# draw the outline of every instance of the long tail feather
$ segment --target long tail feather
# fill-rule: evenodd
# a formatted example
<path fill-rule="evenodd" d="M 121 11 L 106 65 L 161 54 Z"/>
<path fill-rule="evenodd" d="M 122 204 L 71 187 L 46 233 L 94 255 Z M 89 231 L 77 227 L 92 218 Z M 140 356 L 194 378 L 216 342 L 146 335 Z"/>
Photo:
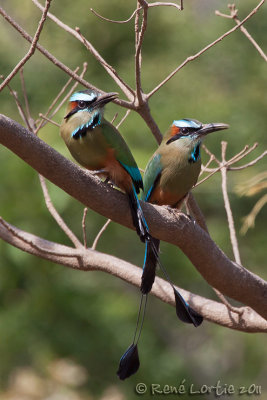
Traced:
<path fill-rule="evenodd" d="M 191 307 L 189 305 L 185 300 L 183 297 L 175 287 L 171 279 L 163 265 L 158 255 L 158 248 L 153 246 L 153 240 L 152 242 L 152 246 L 154 253 L 155 257 L 157 257 L 158 262 L 161 269 L 170 285 L 171 285 L 175 295 L 176 313 L 177 317 L 183 322 L 186 323 L 190 323 L 197 327 L 203 322 L 203 317 Z"/>
<path fill-rule="evenodd" d="M 146 294 L 150 292 L 155 279 L 157 263 L 158 263 L 159 255 L 159 250 L 160 240 L 150 237 L 146 242 L 146 248 L 144 260 L 143 271 L 141 285 L 141 293 Z"/>
<path fill-rule="evenodd" d="M 150 236 L 148 226 L 147 224 L 138 198 L 134 187 L 133 185 L 133 190 L 130 192 L 128 194 L 129 203 L 131 211 L 133 223 L 136 229 L 136 231 L 142 242 L 145 242 Z"/>
<path fill-rule="evenodd" d="M 123 355 L 120 360 L 119 367 L 117 373 L 118 377 L 122 380 L 127 378 L 136 373 L 139 368 L 140 364 L 137 345 L 142 331 L 145 315 L 147 303 L 147 296 L 142 294 L 141 296 L 136 326 L 132 343 L 127 349 Z M 145 302 L 144 300 L 145 297 Z"/>

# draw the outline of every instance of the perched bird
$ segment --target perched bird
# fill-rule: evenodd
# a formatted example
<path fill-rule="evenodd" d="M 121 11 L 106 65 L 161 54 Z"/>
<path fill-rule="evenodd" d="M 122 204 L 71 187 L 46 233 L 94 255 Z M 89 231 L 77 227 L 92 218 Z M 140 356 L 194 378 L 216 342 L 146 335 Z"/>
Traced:
<path fill-rule="evenodd" d="M 148 229 L 137 195 L 143 187 L 142 177 L 136 163 L 130 150 L 126 143 L 116 128 L 104 118 L 104 106 L 117 97 L 117 93 L 110 93 L 102 94 L 93 90 L 85 90 L 74 93 L 70 98 L 67 113 L 60 128 L 60 133 L 71 154 L 81 165 L 113 183 L 127 194 L 132 215 L 133 223 L 140 238 L 144 243 L 149 237 Z"/>
<path fill-rule="evenodd" d="M 200 149 L 202 141 L 207 134 L 228 128 L 228 124 L 218 123 L 203 124 L 195 119 L 182 119 L 180 120 L 174 120 L 167 132 L 166 132 L 160 145 L 148 163 L 143 177 L 144 185 L 144 189 L 141 198 L 145 201 L 155 204 L 162 205 L 167 205 L 173 208 L 179 208 L 191 188 L 196 184 L 201 168 L 201 162 Z M 158 239 L 153 239 L 147 244 L 146 259 L 144 264 L 141 288 L 142 293 L 148 293 L 151 289 L 155 278 L 155 274 L 157 259 L 154 255 L 158 253 L 160 243 Z"/>
<path fill-rule="evenodd" d="M 179 207 L 190 190 L 196 183 L 201 169 L 200 148 L 203 138 L 209 133 L 228 128 L 228 125 L 219 123 L 211 124 L 203 124 L 196 120 L 183 119 L 181 120 L 175 120 L 164 136 L 161 144 L 148 163 L 144 175 L 144 189 L 141 196 L 142 200 L 160 205 L 167 205 L 174 208 Z M 142 294 L 139 309 L 135 332 L 132 343 L 121 358 L 117 374 L 122 379 L 126 379 L 137 371 L 140 364 L 137 345 L 140 337 L 144 319 L 147 301 L 147 295 L 150 291 L 155 280 L 156 268 L 158 262 L 163 272 L 173 289 L 176 303 L 176 313 L 178 318 L 183 322 L 192 324 L 196 327 L 202 323 L 203 317 L 190 306 L 174 286 L 168 274 L 159 259 L 159 249 L 160 241 L 150 236 L 150 240 L 146 241 L 146 250 L 144 262 L 141 286 L 141 290 Z"/>

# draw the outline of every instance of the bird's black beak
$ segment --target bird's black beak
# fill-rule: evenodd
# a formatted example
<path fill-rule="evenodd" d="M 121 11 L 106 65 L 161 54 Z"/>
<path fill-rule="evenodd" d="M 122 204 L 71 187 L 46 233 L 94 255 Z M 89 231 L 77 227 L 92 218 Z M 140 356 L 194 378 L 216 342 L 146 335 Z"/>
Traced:
<path fill-rule="evenodd" d="M 213 132 L 222 130 L 230 128 L 228 124 L 220 123 L 210 123 L 208 124 L 203 124 L 201 128 L 195 133 L 200 136 L 204 136 L 208 134 Z"/>
<path fill-rule="evenodd" d="M 106 104 L 112 101 L 118 97 L 118 93 L 112 92 L 108 93 L 103 94 L 99 97 L 97 99 L 92 106 L 93 106 L 93 108 L 103 107 Z"/>

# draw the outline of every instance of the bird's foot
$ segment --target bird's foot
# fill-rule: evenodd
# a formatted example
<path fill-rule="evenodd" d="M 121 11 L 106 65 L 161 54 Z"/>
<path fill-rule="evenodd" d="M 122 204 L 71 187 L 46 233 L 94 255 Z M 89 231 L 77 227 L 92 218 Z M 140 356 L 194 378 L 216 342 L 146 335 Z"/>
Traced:
<path fill-rule="evenodd" d="M 102 169 L 98 170 L 94 170 L 89 172 L 93 175 L 99 176 L 100 174 L 100 176 L 104 174 L 106 174 L 106 170 L 105 169 Z"/>
<path fill-rule="evenodd" d="M 176 215 L 181 213 L 181 210 L 176 208 L 169 205 L 168 205 L 166 206 L 165 206 L 169 213 L 175 216 L 178 216 Z"/>

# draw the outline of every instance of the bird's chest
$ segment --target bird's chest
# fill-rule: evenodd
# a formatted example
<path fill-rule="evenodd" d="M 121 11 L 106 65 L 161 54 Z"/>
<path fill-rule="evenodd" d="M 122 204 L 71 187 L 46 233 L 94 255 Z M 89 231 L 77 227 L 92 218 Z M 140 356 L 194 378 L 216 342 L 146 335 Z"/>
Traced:
<path fill-rule="evenodd" d="M 173 199 L 178 201 L 182 199 L 190 190 L 196 183 L 200 172 L 201 166 L 201 162 L 200 157 L 194 161 L 190 160 L 190 152 L 186 151 L 181 151 L 178 153 L 175 149 L 170 150 L 166 155 L 162 154 L 162 159 L 163 169 L 161 174 L 160 183 L 160 187 L 162 191 L 165 195 Z"/>
<path fill-rule="evenodd" d="M 93 170 L 100 169 L 104 168 L 111 149 L 110 148 L 101 130 L 101 126 L 98 126 L 93 129 L 87 129 L 84 133 L 76 137 L 72 135 L 72 127 L 69 127 L 68 131 L 63 137 L 69 150 L 74 158 L 82 165 L 86 168 Z"/>

